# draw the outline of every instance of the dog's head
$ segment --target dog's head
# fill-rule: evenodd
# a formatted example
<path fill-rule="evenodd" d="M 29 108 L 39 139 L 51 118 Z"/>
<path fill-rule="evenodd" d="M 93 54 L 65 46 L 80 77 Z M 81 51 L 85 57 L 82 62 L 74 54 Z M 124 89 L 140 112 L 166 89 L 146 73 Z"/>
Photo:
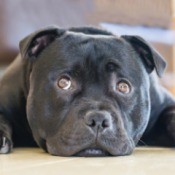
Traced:
<path fill-rule="evenodd" d="M 73 28 L 66 30 L 55 27 L 51 27 L 28 36 L 20 44 L 20 48 L 25 67 L 24 90 L 26 92 L 27 104 L 27 118 L 35 139 L 39 145 L 53 155 L 66 156 L 70 156 L 74 155 L 83 156 L 124 155 L 131 153 L 145 130 L 149 120 L 150 112 L 150 73 L 155 69 L 158 75 L 161 76 L 165 67 L 165 62 L 159 54 L 141 38 L 137 36 L 124 36 L 118 37 L 112 34 L 102 30 L 91 28 Z"/>

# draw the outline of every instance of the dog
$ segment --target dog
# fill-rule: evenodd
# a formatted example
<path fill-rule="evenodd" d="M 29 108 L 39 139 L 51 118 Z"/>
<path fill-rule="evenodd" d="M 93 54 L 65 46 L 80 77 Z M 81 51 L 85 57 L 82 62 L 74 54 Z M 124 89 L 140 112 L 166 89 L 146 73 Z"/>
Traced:
<path fill-rule="evenodd" d="M 164 146 L 171 147 L 175 146 L 175 99 L 166 89 L 159 84 L 158 77 L 161 77 L 166 67 L 166 63 L 163 57 L 148 43 L 142 38 L 138 36 L 117 36 L 107 31 L 91 27 L 82 27 L 63 29 L 56 26 L 52 26 L 33 33 L 22 40 L 19 45 L 20 49 L 20 53 L 7 69 L 1 79 L 0 84 L 0 154 L 10 153 L 14 146 L 39 146 L 52 155 L 61 156 L 121 156 L 131 154 L 136 146 L 141 144 Z"/>

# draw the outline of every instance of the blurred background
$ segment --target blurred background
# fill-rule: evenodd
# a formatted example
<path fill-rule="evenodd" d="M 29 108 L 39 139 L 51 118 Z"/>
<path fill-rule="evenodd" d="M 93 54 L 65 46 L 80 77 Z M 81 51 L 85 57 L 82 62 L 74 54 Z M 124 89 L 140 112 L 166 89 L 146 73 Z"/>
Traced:
<path fill-rule="evenodd" d="M 100 27 L 113 32 L 118 35 L 126 34 L 131 35 L 140 35 L 153 45 L 165 58 L 168 64 L 165 74 L 161 82 L 173 93 L 175 94 L 175 24 L 175 0 L 108 0 L 37 0 L 0 0 L 0 56 L 1 74 L 5 67 L 14 59 L 18 52 L 18 45 L 20 40 L 29 34 L 40 28 L 50 25 L 55 24 L 61 27 L 84 26 L 90 25 L 93 26 Z"/>

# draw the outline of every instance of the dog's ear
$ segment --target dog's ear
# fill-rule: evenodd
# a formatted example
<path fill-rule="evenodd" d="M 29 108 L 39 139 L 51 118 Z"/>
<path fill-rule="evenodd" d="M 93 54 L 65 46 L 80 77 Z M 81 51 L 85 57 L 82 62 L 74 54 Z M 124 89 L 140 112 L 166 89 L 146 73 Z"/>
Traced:
<path fill-rule="evenodd" d="M 52 42 L 58 37 L 62 35 L 62 34 L 66 31 L 55 26 L 53 26 L 35 32 L 26 37 L 21 41 L 20 41 L 19 45 L 21 56 L 24 58 L 34 58 L 38 56 L 43 50 L 44 49 Z"/>
<path fill-rule="evenodd" d="M 150 73 L 155 69 L 159 77 L 161 77 L 166 67 L 166 63 L 163 57 L 151 46 L 142 38 L 138 36 L 134 36 L 124 35 L 125 36 L 120 36 L 123 38 L 131 44 L 135 50 L 140 56 L 147 70 L 149 74 Z"/>

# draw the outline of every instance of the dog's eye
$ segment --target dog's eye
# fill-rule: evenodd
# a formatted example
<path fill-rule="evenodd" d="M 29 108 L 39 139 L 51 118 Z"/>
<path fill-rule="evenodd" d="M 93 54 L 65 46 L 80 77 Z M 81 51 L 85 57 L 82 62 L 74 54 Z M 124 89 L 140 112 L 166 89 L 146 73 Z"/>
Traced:
<path fill-rule="evenodd" d="M 117 90 L 125 94 L 129 93 L 130 92 L 130 88 L 129 84 L 123 81 L 120 81 L 117 86 Z"/>
<path fill-rule="evenodd" d="M 57 84 L 59 88 L 66 90 L 68 90 L 71 86 L 71 81 L 69 77 L 63 77 L 61 78 L 60 78 Z"/>

